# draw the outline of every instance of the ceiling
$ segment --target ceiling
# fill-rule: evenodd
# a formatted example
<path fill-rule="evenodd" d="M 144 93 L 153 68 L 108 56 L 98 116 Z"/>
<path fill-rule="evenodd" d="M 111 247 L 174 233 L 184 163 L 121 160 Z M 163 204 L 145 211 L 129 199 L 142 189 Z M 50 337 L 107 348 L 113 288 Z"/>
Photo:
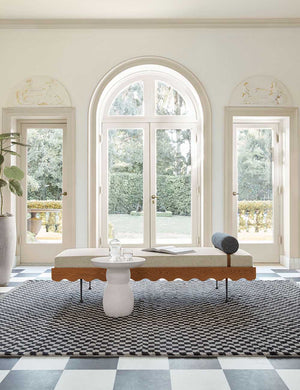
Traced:
<path fill-rule="evenodd" d="M 300 0 L 0 0 L 0 19 L 140 19 L 155 19 L 168 18 L 172 19 L 209 18 L 300 18 Z"/>

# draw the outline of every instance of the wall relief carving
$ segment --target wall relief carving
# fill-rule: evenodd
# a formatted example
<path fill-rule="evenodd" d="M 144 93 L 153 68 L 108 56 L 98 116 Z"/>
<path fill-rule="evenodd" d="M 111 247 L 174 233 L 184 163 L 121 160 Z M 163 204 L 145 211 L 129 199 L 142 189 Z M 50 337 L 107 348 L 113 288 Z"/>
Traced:
<path fill-rule="evenodd" d="M 268 76 L 252 76 L 243 81 L 236 86 L 231 96 L 230 101 L 230 105 L 250 105 L 273 106 L 279 106 L 277 105 L 288 106 L 293 105 L 291 96 L 288 90 L 284 84 L 280 81 L 272 77 Z"/>
<path fill-rule="evenodd" d="M 23 106 L 71 106 L 71 101 L 68 93 L 64 86 L 58 81 L 48 76 L 33 76 L 24 80 L 14 87 L 10 92 L 7 104 L 8 107 Z"/>

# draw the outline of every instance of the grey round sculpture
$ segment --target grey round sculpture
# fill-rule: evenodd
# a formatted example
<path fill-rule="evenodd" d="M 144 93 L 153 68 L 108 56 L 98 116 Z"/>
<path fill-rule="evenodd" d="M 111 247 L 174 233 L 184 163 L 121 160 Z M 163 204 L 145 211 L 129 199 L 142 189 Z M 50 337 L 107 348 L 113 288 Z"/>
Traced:
<path fill-rule="evenodd" d="M 16 231 L 15 216 L 0 216 L 0 285 L 4 285 L 8 283 L 10 276 L 11 270 L 13 266 L 14 262 L 16 245 Z"/>

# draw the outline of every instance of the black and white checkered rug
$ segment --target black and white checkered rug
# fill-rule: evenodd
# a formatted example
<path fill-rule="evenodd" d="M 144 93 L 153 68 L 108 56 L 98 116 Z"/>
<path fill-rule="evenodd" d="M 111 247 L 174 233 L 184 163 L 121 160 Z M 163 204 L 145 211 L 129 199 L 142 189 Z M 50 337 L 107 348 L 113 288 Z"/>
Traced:
<path fill-rule="evenodd" d="M 224 282 L 220 282 L 220 288 L 216 290 L 214 281 L 201 282 L 197 280 L 168 282 L 164 281 L 151 282 L 147 280 L 132 283 L 135 299 L 134 313 L 127 317 L 113 319 L 105 316 L 102 306 L 102 296 L 105 283 L 98 281 L 93 281 L 92 290 L 88 290 L 88 284 L 84 282 L 84 303 L 79 302 L 79 283 L 43 281 L 27 281 L 0 300 L 0 356 L 41 355 L 104 356 L 143 355 L 185 356 L 200 357 L 242 355 L 251 356 L 300 356 L 300 289 L 293 283 L 281 280 L 271 281 L 246 281 L 230 282 L 230 302 L 224 303 Z"/>

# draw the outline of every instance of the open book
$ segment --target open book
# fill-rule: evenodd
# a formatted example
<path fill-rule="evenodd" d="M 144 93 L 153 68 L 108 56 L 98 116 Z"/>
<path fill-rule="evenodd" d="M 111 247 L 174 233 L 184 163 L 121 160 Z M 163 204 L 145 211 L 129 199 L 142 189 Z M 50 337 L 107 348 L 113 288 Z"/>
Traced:
<path fill-rule="evenodd" d="M 152 247 L 154 248 L 143 249 L 143 251 L 152 252 L 164 253 L 169 254 L 182 254 L 195 252 L 193 249 L 186 247 L 165 246 L 164 246 L 160 247 Z"/>

